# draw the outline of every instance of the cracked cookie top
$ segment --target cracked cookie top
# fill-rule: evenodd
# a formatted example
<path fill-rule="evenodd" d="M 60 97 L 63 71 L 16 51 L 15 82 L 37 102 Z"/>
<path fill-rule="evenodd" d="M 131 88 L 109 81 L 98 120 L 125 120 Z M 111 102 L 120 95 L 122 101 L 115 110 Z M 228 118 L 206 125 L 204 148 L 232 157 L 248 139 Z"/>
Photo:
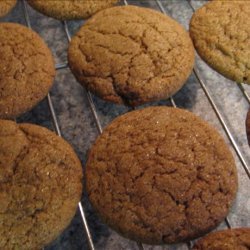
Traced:
<path fill-rule="evenodd" d="M 250 228 L 237 228 L 235 229 L 219 231 L 212 233 L 201 239 L 194 245 L 193 250 L 249 250 L 250 248 Z"/>
<path fill-rule="evenodd" d="M 128 238 L 151 244 L 174 243 L 195 238 L 215 228 L 226 216 L 235 197 L 237 188 L 237 174 L 234 160 L 230 151 L 222 138 L 214 128 L 190 112 L 175 108 L 161 107 L 151 107 L 144 109 L 130 112 L 115 119 L 104 131 L 92 147 L 89 154 L 86 167 L 86 179 L 89 198 L 94 208 L 106 223 Z"/>
<path fill-rule="evenodd" d="M 22 25 L 11 23 L 0 23 L 0 118 L 13 118 L 29 110 L 45 97 L 53 83 L 55 72 L 54 62 L 50 51 L 44 42 L 39 36 L 39 35 Z"/>
<path fill-rule="evenodd" d="M 190 23 L 190 33 L 197 51 L 202 58 L 214 69 L 226 77 L 239 83 L 246 83 L 250 84 L 250 24 L 250 1 L 214 1 L 205 5 L 196 11 L 193 16 Z"/>
<path fill-rule="evenodd" d="M 98 11 L 103 10 L 101 9 L 107 8 L 118 2 L 118 0 L 48 0 L 28 0 L 28 2 L 33 8 L 42 13 L 48 16 L 58 19 L 62 20 L 79 19 L 87 18 L 89 17 Z"/>
<path fill-rule="evenodd" d="M 0 17 L 2 17 L 8 14 L 11 10 L 16 4 L 16 0 L 0 0 Z"/>
<path fill-rule="evenodd" d="M 190 74 L 194 63 L 194 51 L 193 46 L 188 34 L 181 25 L 169 17 L 161 13 L 154 10 L 133 6 L 121 6 L 111 8 L 101 11 L 88 20 L 73 38 L 69 46 L 68 57 L 70 67 L 73 73 L 81 84 L 94 93 L 105 100 L 117 103 L 121 103 L 135 106 L 147 102 L 169 97 L 180 89 Z"/>
<path fill-rule="evenodd" d="M 29 124 L 17 124 L 11 121 L 0 120 L 0 236 L 0 249 L 15 250 L 40 249 L 55 239 L 70 222 L 75 213 L 77 205 L 81 197 L 82 187 L 82 171 L 81 164 L 70 145 L 50 131 L 42 127 Z"/>

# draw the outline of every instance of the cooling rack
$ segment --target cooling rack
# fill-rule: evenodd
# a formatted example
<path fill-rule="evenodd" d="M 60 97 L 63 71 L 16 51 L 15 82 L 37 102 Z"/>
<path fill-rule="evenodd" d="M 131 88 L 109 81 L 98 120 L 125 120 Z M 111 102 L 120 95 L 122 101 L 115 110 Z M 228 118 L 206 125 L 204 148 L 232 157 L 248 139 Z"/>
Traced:
<path fill-rule="evenodd" d="M 236 84 L 226 79 L 215 72 L 211 69 L 197 56 L 196 64 L 192 74 L 183 89 L 174 96 L 166 100 L 154 103 L 151 105 L 166 105 L 176 107 L 185 108 L 201 116 L 206 120 L 214 125 L 222 134 L 231 148 L 237 164 L 240 186 L 237 198 L 231 212 L 219 228 L 227 228 L 245 226 L 250 226 L 250 195 L 248 191 L 250 187 L 250 170 L 249 165 L 250 159 L 245 132 L 245 117 L 250 101 L 249 94 L 250 88 L 241 84 Z M 40 104 L 40 108 L 37 109 L 29 115 L 24 116 L 20 121 L 30 121 L 30 116 L 34 116 L 34 112 L 38 112 L 45 109 L 49 111 L 50 115 L 44 115 L 42 125 L 46 125 L 49 119 L 52 121 L 55 132 L 60 136 L 65 135 L 75 146 L 74 140 L 78 140 L 82 136 L 85 140 L 88 136 L 92 138 L 88 144 L 90 146 L 96 136 L 102 132 L 104 126 L 108 124 L 113 118 L 122 113 L 129 111 L 127 107 L 122 107 L 104 102 L 95 97 L 89 92 L 79 86 L 72 93 L 77 94 L 77 98 L 82 97 L 86 103 L 80 102 L 80 104 L 70 99 L 70 111 L 75 110 L 74 108 L 82 105 L 82 112 L 78 114 L 67 115 L 66 120 L 60 108 L 60 105 L 64 105 L 60 98 L 70 98 L 66 95 L 62 96 L 55 93 L 58 89 L 52 91 L 46 98 L 46 104 Z M 96 229 L 93 222 L 89 223 L 94 216 L 91 212 L 86 200 L 78 203 L 79 213 L 77 218 L 81 220 L 83 231 L 79 233 L 79 238 L 85 238 L 87 245 L 84 240 L 81 245 L 69 247 L 70 243 L 65 246 L 61 242 L 45 249 L 84 249 L 88 247 L 90 250 L 99 249 L 190 249 L 193 243 L 191 242 L 174 246 L 167 246 L 157 247 L 149 246 L 139 243 L 141 242 L 126 244 L 127 240 L 119 236 L 113 239 L 124 241 L 126 243 L 105 246 L 105 242 L 109 240 L 110 236 L 110 231 L 106 229 L 104 231 L 109 233 L 99 233 L 103 236 L 96 236 Z M 59 81 L 64 81 L 64 85 L 60 87 L 71 92 L 71 85 L 75 84 L 73 77 L 69 78 L 70 82 L 66 83 L 67 79 L 66 76 L 70 75 L 65 55 L 67 46 L 78 27 L 82 25 L 82 21 L 74 22 L 61 22 L 47 18 L 29 8 L 25 0 L 20 0 L 18 4 L 18 15 L 23 15 L 22 23 L 35 30 L 39 19 L 51 20 L 48 25 L 47 23 L 38 32 L 45 36 L 49 36 L 49 46 L 54 47 L 53 43 L 55 42 L 52 35 L 48 35 L 51 29 L 50 23 L 60 26 L 60 37 L 65 35 L 62 60 L 56 63 L 56 69 L 60 79 L 55 83 L 59 85 Z M 123 0 L 120 5 L 125 5 L 132 4 L 156 9 L 164 14 L 171 16 L 184 25 L 188 30 L 188 24 L 191 16 L 195 10 L 207 1 L 177 0 L 139 0 L 135 1 Z M 84 126 L 87 124 L 88 130 L 83 127 L 79 130 L 72 120 L 79 120 L 83 119 Z M 84 162 L 86 155 L 86 148 L 83 150 L 77 146 L 78 153 L 85 155 L 81 158 Z M 7 20 L 11 21 L 13 16 L 9 15 Z M 60 53 L 55 47 L 53 52 Z M 59 35 L 56 31 L 53 35 Z M 66 237 L 65 241 L 71 241 Z M 62 122 L 65 120 L 68 125 Z M 86 119 L 90 119 L 86 124 Z M 70 132 L 70 136 L 66 135 Z M 39 123 L 40 119 L 36 122 Z"/>

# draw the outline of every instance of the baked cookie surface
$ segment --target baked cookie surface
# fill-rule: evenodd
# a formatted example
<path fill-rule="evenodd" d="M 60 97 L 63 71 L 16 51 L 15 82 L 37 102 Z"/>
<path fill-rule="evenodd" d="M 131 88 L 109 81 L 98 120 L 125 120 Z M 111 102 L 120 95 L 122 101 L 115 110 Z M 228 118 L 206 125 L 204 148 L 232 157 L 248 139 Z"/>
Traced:
<path fill-rule="evenodd" d="M 16 4 L 17 1 L 15 0 L 0 0 L 0 17 L 2 17 L 8 14 L 11 10 Z"/>
<path fill-rule="evenodd" d="M 115 119 L 104 131 L 92 147 L 89 154 L 86 167 L 86 184 L 89 198 L 94 208 L 104 221 L 123 235 L 134 240 L 150 244 L 175 243 L 192 239 L 197 237 L 216 227 L 226 216 L 235 197 L 237 186 L 237 175 L 234 160 L 230 151 L 220 135 L 209 125 L 198 117 L 189 112 L 178 109 L 163 107 L 152 107 L 130 112 Z"/>
<path fill-rule="evenodd" d="M 200 56 L 214 69 L 226 77 L 239 83 L 246 83 L 250 84 L 250 28 L 249 30 L 250 22 L 250 1 L 212 1 L 196 11 L 193 16 L 190 23 L 190 34 L 196 49 Z"/>
<path fill-rule="evenodd" d="M 70 145 L 50 131 L 42 127 L 29 124 L 17 124 L 11 121 L 0 120 L 0 236 L 0 249 L 6 249 L 10 250 L 15 249 L 23 250 L 32 249 L 41 249 L 53 240 L 68 226 L 76 211 L 77 205 L 81 197 L 82 187 L 82 171 L 81 164 Z"/>
<path fill-rule="evenodd" d="M 46 96 L 53 83 L 55 72 L 54 62 L 50 51 L 39 35 L 22 25 L 11 23 L 0 23 L 0 105 L 0 118 L 13 118 L 31 109 Z"/>
<path fill-rule="evenodd" d="M 33 8 L 42 13 L 48 16 L 53 17 L 57 19 L 63 20 L 78 19 L 82 19 L 90 17 L 92 15 L 97 12 L 101 10 L 109 7 L 113 5 L 119 1 L 117 0 L 49 0 L 43 1 L 45 0 L 28 0 L 28 2 Z"/>
<path fill-rule="evenodd" d="M 194 246 L 193 249 L 196 250 L 249 250 L 250 248 L 250 228 L 237 228 L 235 229 L 219 231 L 209 234 L 203 238 L 198 241 Z"/>
<path fill-rule="evenodd" d="M 169 97 L 178 91 L 183 85 L 192 71 L 194 60 L 194 51 L 193 46 L 188 34 L 181 25 L 169 17 L 159 12 L 149 9 L 133 6 L 121 6 L 107 9 L 99 12 L 86 22 L 85 24 L 73 38 L 69 46 L 68 57 L 70 67 L 77 80 L 89 90 L 101 98 L 108 101 L 135 106 L 147 102 Z"/>

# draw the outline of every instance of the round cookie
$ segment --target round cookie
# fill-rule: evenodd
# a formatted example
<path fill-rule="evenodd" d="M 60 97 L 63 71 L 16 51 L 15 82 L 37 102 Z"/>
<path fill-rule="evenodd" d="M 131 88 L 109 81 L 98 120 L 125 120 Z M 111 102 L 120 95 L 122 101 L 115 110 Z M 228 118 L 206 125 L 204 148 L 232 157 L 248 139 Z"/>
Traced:
<path fill-rule="evenodd" d="M 0 0 L 0 17 L 2 17 L 8 14 L 16 4 L 16 0 Z"/>
<path fill-rule="evenodd" d="M 30 124 L 17 124 L 11 121 L 0 120 L 0 236 L 0 249 L 17 249 L 21 250 L 32 249 L 40 249 L 52 241 L 68 226 L 76 211 L 77 205 L 81 197 L 82 187 L 82 171 L 81 164 L 70 145 L 50 131 L 42 127 Z"/>
<path fill-rule="evenodd" d="M 99 12 L 86 22 L 80 30 L 73 38 L 70 44 L 68 54 L 69 66 L 79 82 L 98 96 L 105 100 L 121 104 L 125 104 L 135 106 L 147 102 L 169 97 L 175 93 L 182 87 L 192 70 L 194 62 L 194 51 L 193 46 L 188 34 L 181 25 L 169 17 L 159 12 L 150 9 L 133 6 L 121 6 L 107 9 Z"/>
<path fill-rule="evenodd" d="M 0 23 L 0 105 L 0 118 L 13 118 L 31 109 L 46 96 L 52 86 L 55 74 L 55 67 L 51 52 L 39 35 L 26 27 L 18 24 L 10 23 Z"/>
<path fill-rule="evenodd" d="M 250 108 L 247 113 L 246 122 L 246 132 L 249 145 L 250 145 Z"/>
<path fill-rule="evenodd" d="M 195 238 L 215 228 L 226 216 L 235 197 L 237 186 L 237 174 L 234 160 L 230 151 L 220 135 L 208 124 L 190 112 L 179 109 L 164 107 L 152 107 L 130 112 L 117 118 L 106 128 L 101 136 L 96 141 L 89 154 L 86 167 L 86 185 L 89 198 L 94 208 L 106 223 L 128 238 L 150 244 L 175 243 Z"/>
<path fill-rule="evenodd" d="M 190 23 L 190 34 L 196 49 L 200 56 L 214 69 L 226 77 L 239 83 L 246 83 L 250 84 L 250 28 L 249 30 L 250 22 L 250 1 L 212 1 L 202 7 L 195 12 Z"/>
<path fill-rule="evenodd" d="M 238 228 L 236 229 L 235 229 L 219 231 L 212 233 L 203 238 L 196 243 L 193 248 L 195 250 L 245 250 L 250 249 L 250 228 Z"/>
<path fill-rule="evenodd" d="M 47 1 L 41 0 L 28 0 L 28 2 L 33 8 L 42 13 L 46 15 L 60 20 L 81 19 L 87 18 L 94 14 L 95 13 L 101 10 L 109 7 L 118 2 L 118 0 L 62 0 L 51 0 Z"/>

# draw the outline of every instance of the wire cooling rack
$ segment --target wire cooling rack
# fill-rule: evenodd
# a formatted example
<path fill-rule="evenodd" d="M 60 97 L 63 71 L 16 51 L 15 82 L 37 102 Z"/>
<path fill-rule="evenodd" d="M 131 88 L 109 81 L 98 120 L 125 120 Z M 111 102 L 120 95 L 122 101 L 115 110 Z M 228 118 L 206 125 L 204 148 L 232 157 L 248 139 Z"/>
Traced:
<path fill-rule="evenodd" d="M 196 65 L 184 91 L 180 95 L 179 93 L 169 99 L 162 102 L 155 103 L 154 105 L 167 105 L 175 107 L 187 108 L 201 116 L 207 120 L 219 129 L 232 149 L 237 165 L 240 184 L 239 194 L 230 214 L 221 225 L 220 228 L 227 228 L 245 226 L 250 226 L 250 196 L 248 191 L 250 187 L 250 169 L 248 165 L 250 161 L 248 146 L 246 140 L 244 124 L 246 112 L 250 103 L 249 92 L 249 87 L 242 84 L 237 84 L 225 79 L 211 69 L 197 57 Z M 203 5 L 206 1 L 178 0 L 141 0 L 133 1 L 125 0 L 120 3 L 124 5 L 133 4 L 153 8 L 167 15 L 171 16 L 188 28 L 188 23 L 192 14 L 199 6 Z M 106 106 L 108 111 L 114 111 L 118 106 L 100 101 L 89 92 L 85 90 L 88 106 L 91 111 L 98 133 L 101 134 L 103 129 L 103 124 L 108 124 L 113 117 L 104 118 L 103 112 L 100 112 L 101 106 Z M 89 218 L 84 211 L 83 205 L 80 201 L 78 206 L 84 230 L 83 236 L 87 240 L 89 249 L 103 249 L 100 246 L 96 247 L 97 243 L 93 241 L 94 230 L 90 229 L 88 222 Z M 62 137 L 62 133 L 56 112 L 56 108 L 59 104 L 53 101 L 50 93 L 47 98 L 47 104 L 49 109 L 55 132 Z M 154 247 L 144 245 L 139 242 L 135 245 L 135 249 L 191 249 L 192 241 L 178 246 Z M 30 13 L 31 9 L 28 6 L 25 0 L 21 0 L 19 4 L 23 12 L 25 24 L 32 29 L 32 19 Z M 67 43 L 70 42 L 72 35 L 71 23 L 65 21 L 60 24 L 64 29 L 60 31 L 65 33 L 67 39 Z M 65 61 L 56 64 L 56 68 L 57 72 L 68 69 L 68 63 Z M 187 96 L 192 92 L 196 92 L 195 95 Z M 84 249 L 84 245 L 82 247 L 73 249 Z M 81 137 L 80 132 L 75 136 Z M 128 111 L 128 108 L 121 112 Z M 67 72 L 64 74 L 71 74 Z"/>

